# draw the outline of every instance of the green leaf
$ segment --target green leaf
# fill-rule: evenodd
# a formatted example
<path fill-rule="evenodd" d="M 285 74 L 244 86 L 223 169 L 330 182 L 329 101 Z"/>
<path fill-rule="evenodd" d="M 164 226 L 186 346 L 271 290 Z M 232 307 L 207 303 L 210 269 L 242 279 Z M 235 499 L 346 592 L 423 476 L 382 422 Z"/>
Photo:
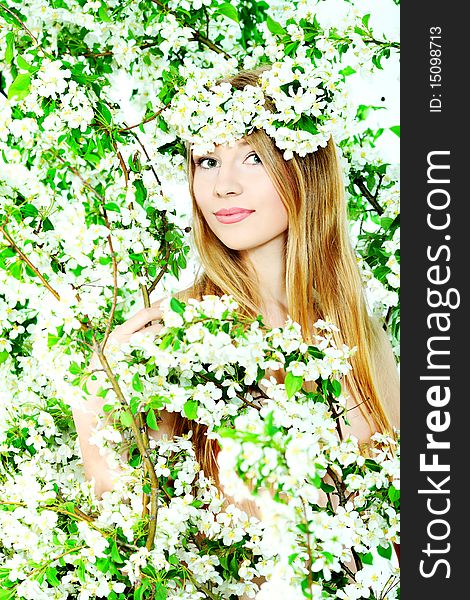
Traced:
<path fill-rule="evenodd" d="M 14 35 L 12 32 L 8 32 L 6 36 L 6 41 L 5 60 L 6 64 L 10 64 L 13 58 L 14 52 Z"/>
<path fill-rule="evenodd" d="M 362 24 L 367 28 L 368 28 L 369 20 L 371 15 L 370 14 L 366 14 L 362 19 Z"/>
<path fill-rule="evenodd" d="M 119 551 L 117 546 L 116 541 L 113 541 L 110 547 L 110 553 L 113 560 L 117 563 L 124 563 L 124 561 Z"/>
<path fill-rule="evenodd" d="M 37 72 L 40 69 L 37 67 L 35 67 L 29 64 L 22 56 L 18 56 L 16 61 L 19 68 L 33 73 Z"/>
<path fill-rule="evenodd" d="M 399 138 L 400 136 L 400 126 L 398 125 L 399 126 L 394 126 L 390 127 L 390 131 L 391 131 L 397 135 Z"/>
<path fill-rule="evenodd" d="M 189 400 L 185 403 L 184 408 L 184 413 L 186 417 L 190 420 L 194 420 L 197 416 L 198 404 L 198 402 L 193 400 Z"/>
<path fill-rule="evenodd" d="M 363 564 L 372 565 L 373 563 L 373 556 L 369 551 L 368 553 L 362 554 L 360 554 L 358 553 L 361 560 Z"/>
<path fill-rule="evenodd" d="M 225 4 L 220 5 L 215 12 L 215 14 L 221 14 L 233 20 L 238 23 L 239 21 L 238 11 L 237 10 L 232 4 L 228 3 L 223 3 Z"/>
<path fill-rule="evenodd" d="M 266 24 L 270 32 L 276 35 L 283 35 L 287 33 L 285 29 L 278 22 L 274 20 L 268 15 L 266 19 Z"/>
<path fill-rule="evenodd" d="M 142 585 L 135 589 L 134 592 L 133 596 L 133 600 L 143 600 L 143 595 L 146 590 L 149 586 L 148 579 L 144 579 Z"/>
<path fill-rule="evenodd" d="M 162 340 L 159 346 L 159 349 L 164 350 L 169 347 L 173 340 L 173 336 L 174 337 L 172 333 L 168 333 Z"/>
<path fill-rule="evenodd" d="M 20 281 L 22 280 L 22 276 L 24 267 L 24 263 L 20 260 L 19 260 L 14 263 L 11 264 L 8 270 L 11 276 L 12 276 Z"/>
<path fill-rule="evenodd" d="M 322 481 L 320 486 L 321 488 L 325 493 L 330 494 L 334 492 L 335 491 L 335 487 L 326 483 Z"/>
<path fill-rule="evenodd" d="M 187 265 L 187 262 L 185 257 L 183 254 L 179 254 L 177 258 L 177 263 L 178 265 L 181 269 L 185 269 Z"/>
<path fill-rule="evenodd" d="M 177 299 L 173 297 L 172 296 L 170 303 L 170 308 L 175 312 L 181 315 L 183 314 L 185 309 L 185 305 Z"/>
<path fill-rule="evenodd" d="M 82 368 L 76 362 L 72 362 L 69 367 L 69 372 L 72 374 L 77 375 L 81 373 L 82 372 Z"/>
<path fill-rule="evenodd" d="M 87 153 L 82 157 L 86 160 L 90 162 L 94 165 L 96 165 L 99 163 L 100 159 L 100 158 L 97 154 L 89 152 L 90 153 Z"/>
<path fill-rule="evenodd" d="M 346 67 L 338 72 L 345 77 L 353 74 L 357 71 L 350 66 L 346 66 Z"/>
<path fill-rule="evenodd" d="M 309 116 L 304 115 L 297 121 L 296 125 L 296 129 L 302 129 L 311 133 L 314 135 L 318 134 L 318 129 L 316 124 L 313 118 Z"/>
<path fill-rule="evenodd" d="M 148 579 L 144 579 L 139 587 L 134 590 L 134 600 L 143 600 L 144 596 L 144 592 L 149 589 L 150 585 L 150 583 Z"/>
<path fill-rule="evenodd" d="M 297 523 L 296 527 L 303 533 L 307 534 L 310 533 L 310 530 L 307 524 L 302 522 L 303 523 Z"/>
<path fill-rule="evenodd" d="M 380 545 L 377 547 L 377 551 L 379 555 L 386 559 L 390 560 L 392 556 L 392 546 L 390 543 L 385 547 L 384 547 Z"/>
<path fill-rule="evenodd" d="M 132 414 L 136 415 L 139 410 L 141 399 L 137 396 L 132 396 L 129 402 L 129 406 Z"/>
<path fill-rule="evenodd" d="M 57 577 L 57 569 L 53 567 L 48 567 L 46 570 L 46 578 L 48 582 L 51 586 L 56 587 L 60 585 L 60 581 Z"/>
<path fill-rule="evenodd" d="M 274 424 L 274 416 L 273 412 L 271 412 L 266 416 L 265 421 L 265 434 L 270 437 L 271 437 L 279 430 Z"/>
<path fill-rule="evenodd" d="M 48 348 L 50 349 L 55 345 L 58 343 L 61 338 L 60 336 L 49 333 L 48 334 Z"/>
<path fill-rule="evenodd" d="M 37 216 L 39 212 L 37 208 L 33 205 L 29 203 L 25 204 L 21 207 L 21 214 L 26 217 L 35 217 Z"/>
<path fill-rule="evenodd" d="M 112 115 L 108 107 L 103 102 L 99 102 L 97 105 L 97 115 L 99 119 L 109 125 L 112 123 Z"/>
<path fill-rule="evenodd" d="M 142 392 L 144 390 L 144 386 L 140 378 L 140 374 L 139 373 L 135 373 L 132 379 L 132 386 L 134 390 L 138 392 Z"/>
<path fill-rule="evenodd" d="M 335 380 L 331 380 L 331 383 L 333 394 L 335 397 L 339 397 L 341 393 L 341 385 L 339 381 Z"/>
<path fill-rule="evenodd" d="M 120 213 L 121 211 L 121 209 L 116 203 L 110 202 L 103 205 L 103 208 L 109 211 L 117 212 Z"/>
<path fill-rule="evenodd" d="M 135 189 L 135 198 L 136 202 L 142 206 L 143 206 L 144 203 L 147 197 L 147 191 L 141 180 L 137 179 L 138 180 L 134 180 L 133 184 Z"/>
<path fill-rule="evenodd" d="M 86 578 L 86 574 L 85 576 L 86 571 L 85 564 L 83 560 L 82 560 L 80 561 L 79 561 L 77 566 L 76 571 L 79 581 L 80 581 L 85 584 Z"/>
<path fill-rule="evenodd" d="M 31 74 L 19 74 L 12 83 L 9 88 L 7 95 L 9 99 L 17 98 L 17 100 L 22 100 L 29 94 L 31 82 Z"/>
<path fill-rule="evenodd" d="M 167 588 L 161 583 L 157 583 L 154 592 L 154 599 L 157 600 L 166 600 L 167 598 Z"/>
<path fill-rule="evenodd" d="M 98 15 L 102 22 L 111 22 L 112 20 L 109 16 L 108 12 L 106 7 L 102 5 L 98 10 Z"/>
<path fill-rule="evenodd" d="M 322 480 L 319 474 L 318 473 L 314 473 L 316 474 L 310 477 L 313 486 L 319 489 L 322 487 Z"/>
<path fill-rule="evenodd" d="M 149 427 L 154 430 L 158 430 L 158 422 L 155 413 L 154 409 L 150 409 L 147 414 L 146 418 L 146 422 Z"/>
<path fill-rule="evenodd" d="M 9 355 L 8 351 L 4 350 L 2 351 L 0 351 L 0 364 L 4 363 L 7 359 Z"/>
<path fill-rule="evenodd" d="M 238 578 L 238 571 L 239 567 L 238 562 L 235 555 L 234 554 L 230 560 L 229 565 L 230 571 L 234 577 L 234 578 Z"/>
<path fill-rule="evenodd" d="M 126 411 L 124 411 L 120 413 L 120 420 L 122 424 L 126 427 L 131 427 L 133 421 L 132 417 L 130 413 Z"/>
<path fill-rule="evenodd" d="M 289 399 L 302 388 L 303 382 L 303 377 L 294 375 L 289 371 L 286 376 L 285 381 L 285 387 L 287 395 Z"/>
<path fill-rule="evenodd" d="M 391 502 L 394 503 L 398 500 L 400 499 L 400 490 L 395 488 L 392 484 L 388 489 L 388 496 Z"/>

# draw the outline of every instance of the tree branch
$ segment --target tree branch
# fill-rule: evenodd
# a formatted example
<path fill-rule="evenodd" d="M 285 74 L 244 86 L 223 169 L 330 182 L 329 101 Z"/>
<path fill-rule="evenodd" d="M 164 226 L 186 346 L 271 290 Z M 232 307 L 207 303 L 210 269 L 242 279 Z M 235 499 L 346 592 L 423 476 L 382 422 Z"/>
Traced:
<path fill-rule="evenodd" d="M 376 197 L 372 194 L 364 183 L 359 177 L 354 180 L 354 184 L 358 187 L 361 192 L 375 209 L 379 215 L 383 214 L 384 210 L 378 202 Z"/>
<path fill-rule="evenodd" d="M 164 106 L 154 113 L 140 122 L 136 124 L 122 128 L 119 129 L 118 132 L 121 133 L 129 131 L 142 125 L 150 122 L 157 118 L 164 110 L 170 106 L 171 102 L 172 101 L 168 101 Z"/>
<path fill-rule="evenodd" d="M 126 414 L 131 417 L 131 429 L 146 470 L 150 478 L 151 492 L 151 503 L 149 521 L 149 527 L 147 535 L 146 546 L 148 550 L 152 549 L 155 537 L 158 506 L 158 496 L 159 484 L 152 461 L 151 461 L 145 441 L 141 431 L 138 418 L 131 413 L 129 406 L 104 354 L 103 350 L 93 334 L 93 342 L 94 350 L 121 405 Z"/>
<path fill-rule="evenodd" d="M 0 10 L 3 10 L 9 14 L 18 22 L 21 27 L 27 34 L 35 43 L 38 47 L 39 46 L 39 42 L 37 39 L 31 32 L 24 24 L 18 16 L 11 10 L 4 5 L 2 3 L 0 6 Z M 41 49 L 45 55 L 45 53 L 44 52 L 41 47 Z"/>
<path fill-rule="evenodd" d="M 0 226 L 0 230 L 8 242 L 11 248 L 18 254 L 22 261 L 26 263 L 29 267 L 41 281 L 46 288 L 53 294 L 56 300 L 60 301 L 60 295 L 53 289 L 49 283 L 36 267 L 32 263 L 24 253 L 20 249 L 16 244 L 11 236 L 9 235 L 4 226 Z"/>

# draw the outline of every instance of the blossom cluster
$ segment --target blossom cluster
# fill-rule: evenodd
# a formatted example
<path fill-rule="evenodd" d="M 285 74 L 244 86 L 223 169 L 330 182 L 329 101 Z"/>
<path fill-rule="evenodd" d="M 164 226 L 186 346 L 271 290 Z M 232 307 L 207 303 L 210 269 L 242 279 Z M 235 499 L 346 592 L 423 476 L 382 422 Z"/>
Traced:
<path fill-rule="evenodd" d="M 127 443 L 123 417 L 112 419 L 98 427 L 92 442 L 111 454 L 119 476 L 115 489 L 97 500 L 80 467 L 78 446 L 68 425 L 70 404 L 87 403 L 88 393 L 73 361 L 69 367 L 37 378 L 26 409 L 24 389 L 17 390 L 9 358 L 1 366 L 7 382 L 6 393 L 13 398 L 2 422 L 2 451 L 9 459 L 2 462 L 2 492 L 0 517 L 4 533 L 3 588 L 22 598 L 67 598 L 78 592 L 79 599 L 112 594 L 121 599 L 134 587 L 146 599 L 156 578 L 166 588 L 167 598 L 203 597 L 206 589 L 216 598 L 267 596 L 280 584 L 298 598 L 307 584 L 312 597 L 378 597 L 398 577 L 391 546 L 399 541 L 398 518 L 399 484 L 398 452 L 395 440 L 377 435 L 370 456 L 363 455 L 354 436 L 342 437 L 337 418 L 347 418 L 347 400 L 339 381 L 350 372 L 349 358 L 355 350 L 335 344 L 335 325 L 317 320 L 315 346 L 305 343 L 299 325 L 288 319 L 284 328 L 266 329 L 260 318 L 252 321 L 240 316 L 232 298 L 209 296 L 185 304 L 173 298 L 164 309 L 163 327 L 158 334 L 136 333 L 126 345 L 106 350 L 116 380 L 129 402 L 128 414 L 134 419 L 143 412 L 154 428 L 162 408 L 207 426 L 208 434 L 221 444 L 219 489 L 199 466 L 190 437 L 149 439 L 148 451 L 158 483 L 157 524 L 151 548 L 145 546 L 149 523 L 149 483 L 131 436 Z M 50 333 L 38 330 L 35 355 L 20 362 L 22 371 L 46 372 L 40 338 L 50 342 Z M 105 379 L 100 384 L 106 394 L 106 411 L 118 417 L 124 408 Z M 350 581 L 345 569 L 354 555 L 362 566 Z M 123 458 L 121 444 L 130 443 L 129 461 Z M 278 383 L 274 375 L 284 369 L 285 383 Z M 82 360 L 71 344 L 71 359 Z M 250 495 L 250 490 L 258 491 L 258 501 Z M 237 495 L 238 506 L 229 503 Z"/>

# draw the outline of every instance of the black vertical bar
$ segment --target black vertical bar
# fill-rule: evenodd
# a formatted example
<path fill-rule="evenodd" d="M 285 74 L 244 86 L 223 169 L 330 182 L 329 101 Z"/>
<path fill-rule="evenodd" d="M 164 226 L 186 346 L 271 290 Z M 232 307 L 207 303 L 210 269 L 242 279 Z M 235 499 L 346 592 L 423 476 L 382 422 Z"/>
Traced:
<path fill-rule="evenodd" d="M 469 124 L 468 97 L 463 90 L 468 77 L 467 46 L 468 32 L 455 3 L 430 0 L 424 3 L 408 2 L 401 7 L 401 36 L 402 56 L 401 79 L 401 161 L 402 267 L 401 408 L 402 476 L 401 599 L 417 599 L 470 598 L 468 548 L 470 532 L 468 507 L 470 499 L 470 472 L 468 462 L 470 375 L 468 279 L 470 275 L 468 243 L 470 239 L 469 217 L 470 189 L 464 178 L 470 173 Z"/>

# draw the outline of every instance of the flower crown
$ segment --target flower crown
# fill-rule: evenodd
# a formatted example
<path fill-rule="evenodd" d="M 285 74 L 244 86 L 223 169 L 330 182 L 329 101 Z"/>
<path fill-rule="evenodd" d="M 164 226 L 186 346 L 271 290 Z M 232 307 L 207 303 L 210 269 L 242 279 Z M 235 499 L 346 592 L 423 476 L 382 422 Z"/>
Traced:
<path fill-rule="evenodd" d="M 343 134 L 347 118 L 353 118 L 353 112 L 343 85 L 345 77 L 327 60 L 318 65 L 313 63 L 310 58 L 284 56 L 282 61 L 275 62 L 259 74 L 258 85 L 247 85 L 242 89 L 235 89 L 228 81 L 214 82 L 202 69 L 176 98 L 165 112 L 165 119 L 178 137 L 191 144 L 198 153 L 212 152 L 215 145 L 232 143 L 257 129 L 262 129 L 274 140 L 277 147 L 282 150 L 286 160 L 292 158 L 294 153 L 303 156 L 325 146 L 332 135 Z"/>

